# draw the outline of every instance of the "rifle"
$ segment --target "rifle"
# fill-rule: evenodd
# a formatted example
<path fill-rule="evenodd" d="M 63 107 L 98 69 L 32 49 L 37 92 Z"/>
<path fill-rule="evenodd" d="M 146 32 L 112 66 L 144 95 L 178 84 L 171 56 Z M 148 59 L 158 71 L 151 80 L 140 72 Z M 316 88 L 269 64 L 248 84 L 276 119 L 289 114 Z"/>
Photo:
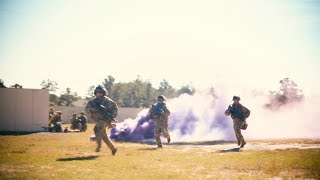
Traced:
<path fill-rule="evenodd" d="M 103 115 L 103 119 L 107 119 L 107 121 L 111 121 L 109 122 L 114 123 L 118 122 L 107 109 L 106 107 L 102 105 L 97 103 L 96 105 L 97 109 L 101 110 L 100 111 Z"/>
<path fill-rule="evenodd" d="M 153 105 L 152 110 L 151 119 L 156 119 L 160 117 L 164 112 L 164 109 L 160 107 L 162 106 L 157 105 Z"/>
<path fill-rule="evenodd" d="M 228 110 L 231 114 L 233 116 L 242 119 L 240 120 L 245 120 L 245 117 L 241 111 L 231 105 L 229 105 Z"/>

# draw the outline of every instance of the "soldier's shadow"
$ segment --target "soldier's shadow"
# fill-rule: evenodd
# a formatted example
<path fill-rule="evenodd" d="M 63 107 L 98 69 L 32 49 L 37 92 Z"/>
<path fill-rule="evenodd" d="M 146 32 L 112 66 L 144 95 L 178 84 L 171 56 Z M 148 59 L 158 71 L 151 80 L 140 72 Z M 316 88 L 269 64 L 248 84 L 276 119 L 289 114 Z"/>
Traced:
<path fill-rule="evenodd" d="M 67 161 L 82 160 L 92 160 L 97 158 L 99 156 L 95 155 L 90 155 L 92 156 L 88 156 L 76 157 L 62 158 L 57 158 L 56 161 Z"/>
<path fill-rule="evenodd" d="M 233 149 L 229 149 L 221 150 L 220 153 L 234 152 L 240 152 L 240 149 L 242 148 L 231 148 Z"/>

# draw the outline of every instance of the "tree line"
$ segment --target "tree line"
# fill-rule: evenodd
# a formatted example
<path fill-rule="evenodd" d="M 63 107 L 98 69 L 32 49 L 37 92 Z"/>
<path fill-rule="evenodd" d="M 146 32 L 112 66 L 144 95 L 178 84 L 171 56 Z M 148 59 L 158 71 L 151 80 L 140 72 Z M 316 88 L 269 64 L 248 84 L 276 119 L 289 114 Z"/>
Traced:
<path fill-rule="evenodd" d="M 102 85 L 105 87 L 108 92 L 108 96 L 114 100 L 120 107 L 133 107 L 137 108 L 144 107 L 150 107 L 154 103 L 157 96 L 162 95 L 166 96 L 167 98 L 171 98 L 176 97 L 184 93 L 192 95 L 194 93 L 194 89 L 189 85 L 183 85 L 180 89 L 176 89 L 171 86 L 167 80 L 163 79 L 160 83 L 159 87 L 157 89 L 153 87 L 152 82 L 143 80 L 138 76 L 134 81 L 128 82 L 119 82 L 115 83 L 115 78 L 110 75 L 102 81 Z M 87 99 L 93 98 L 93 91 L 96 86 L 90 86 L 88 90 Z"/>
<path fill-rule="evenodd" d="M 103 79 L 101 83 L 104 86 L 108 92 L 108 96 L 114 100 L 118 105 L 120 107 L 133 107 L 137 108 L 146 107 L 150 107 L 155 102 L 157 95 L 163 95 L 169 98 L 177 97 L 184 93 L 192 95 L 196 91 L 189 85 L 185 85 L 177 89 L 172 87 L 167 80 L 163 79 L 158 88 L 154 88 L 151 82 L 143 80 L 138 76 L 134 81 L 128 82 L 115 82 L 115 78 L 110 75 Z M 269 91 L 268 95 L 268 102 L 263 106 L 266 108 L 272 110 L 276 110 L 285 105 L 302 101 L 304 98 L 303 92 L 294 81 L 289 78 L 284 78 L 279 81 L 280 85 L 278 91 Z M 77 92 L 72 92 L 70 87 L 65 89 L 60 95 L 56 95 L 56 91 L 58 89 L 58 82 L 49 79 L 44 81 L 40 84 L 43 89 L 49 89 L 49 100 L 51 105 L 66 106 L 73 106 L 72 102 L 82 99 L 88 100 L 94 97 L 93 93 L 96 86 L 92 85 L 88 89 L 86 97 L 83 98 L 77 95 Z M 14 84 L 8 88 L 22 88 L 22 85 L 18 84 Z M 0 79 L 0 88 L 7 88 L 2 79 Z"/>
<path fill-rule="evenodd" d="M 134 81 L 128 82 L 117 82 L 113 76 L 109 75 L 101 81 L 101 85 L 105 87 L 108 92 L 108 96 L 114 100 L 118 105 L 120 107 L 133 107 L 138 108 L 149 107 L 155 102 L 157 95 L 163 95 L 169 98 L 173 98 L 185 93 L 192 95 L 194 92 L 194 88 L 190 85 L 185 85 L 178 89 L 173 88 L 167 80 L 163 79 L 160 83 L 158 88 L 153 87 L 152 83 L 149 81 L 142 80 L 139 75 Z M 88 100 L 94 97 L 93 93 L 96 85 L 89 86 L 87 92 L 86 97 L 82 97 L 78 96 L 77 92 L 73 92 L 69 87 L 59 95 L 55 92 L 59 89 L 57 81 L 52 80 L 48 79 L 42 81 L 41 85 L 42 89 L 49 89 L 49 100 L 51 105 L 66 106 L 73 106 L 72 102 L 82 99 Z M 4 80 L 0 79 L 0 88 L 7 88 L 4 84 Z M 22 88 L 22 85 L 16 84 L 9 88 Z"/>

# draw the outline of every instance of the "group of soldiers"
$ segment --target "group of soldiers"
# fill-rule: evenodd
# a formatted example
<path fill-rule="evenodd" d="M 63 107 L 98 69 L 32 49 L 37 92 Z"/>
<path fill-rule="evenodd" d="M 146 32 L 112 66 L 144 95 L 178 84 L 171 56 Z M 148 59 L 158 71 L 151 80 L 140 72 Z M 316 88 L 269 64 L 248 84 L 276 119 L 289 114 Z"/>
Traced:
<path fill-rule="evenodd" d="M 70 119 L 71 125 L 70 129 L 72 130 L 79 129 L 79 130 L 84 132 L 85 130 L 86 132 L 88 120 L 83 111 L 81 111 L 79 116 L 77 116 L 77 113 L 73 113 L 72 117 Z"/>
<path fill-rule="evenodd" d="M 50 108 L 49 110 L 49 114 L 48 131 L 51 132 L 63 132 L 61 131 L 67 132 L 68 130 L 69 129 L 64 129 L 63 131 L 62 124 L 62 114 L 64 114 L 60 111 L 56 111 L 52 108 Z M 73 130 L 77 129 L 81 131 L 86 131 L 87 127 L 88 120 L 83 111 L 82 111 L 78 117 L 77 114 L 78 113 L 73 113 L 72 117 L 70 119 L 71 126 L 70 129 Z"/>
<path fill-rule="evenodd" d="M 97 152 L 101 151 L 102 141 L 108 146 L 111 151 L 112 155 L 116 155 L 117 149 L 112 142 L 106 132 L 106 128 L 110 128 L 114 127 L 115 119 L 118 113 L 118 106 L 112 99 L 108 97 L 108 91 L 103 87 L 99 85 L 95 88 L 94 92 L 95 98 L 88 102 L 85 108 L 86 112 L 91 115 L 91 118 L 96 122 L 94 129 L 95 137 L 97 145 L 95 151 Z M 168 130 L 168 119 L 170 112 L 166 105 L 166 97 L 160 94 L 157 98 L 157 103 L 153 104 L 149 109 L 149 113 L 151 120 L 155 123 L 154 130 L 154 134 L 157 145 L 158 148 L 162 148 L 161 135 L 167 139 L 167 143 L 171 142 L 170 134 Z M 233 100 L 233 104 L 229 106 L 225 113 L 226 117 L 230 115 L 233 120 L 233 126 L 238 143 L 238 144 L 242 149 L 246 143 L 241 133 L 241 129 L 245 130 L 247 126 L 246 120 L 250 114 L 250 110 L 240 104 L 240 96 L 234 96 L 232 100 Z"/>

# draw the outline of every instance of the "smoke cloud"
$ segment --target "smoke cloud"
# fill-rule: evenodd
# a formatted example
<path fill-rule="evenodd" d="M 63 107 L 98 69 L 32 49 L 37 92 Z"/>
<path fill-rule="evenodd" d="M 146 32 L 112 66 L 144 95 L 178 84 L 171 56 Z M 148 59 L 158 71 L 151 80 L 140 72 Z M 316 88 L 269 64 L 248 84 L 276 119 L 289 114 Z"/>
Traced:
<path fill-rule="evenodd" d="M 232 120 L 230 116 L 225 116 L 224 112 L 232 102 L 230 97 L 225 97 L 221 95 L 217 96 L 213 95 L 210 91 L 196 93 L 192 96 L 185 94 L 173 99 L 169 99 L 167 102 L 168 109 L 172 112 L 169 118 L 169 129 L 172 141 L 173 142 L 203 141 L 224 140 L 235 140 Z M 241 97 L 241 103 L 251 111 L 251 116 L 247 119 L 248 129 L 242 132 L 246 139 L 265 139 L 288 138 L 320 138 L 320 122 L 315 118 L 318 111 L 316 104 L 319 104 L 320 98 L 311 98 L 305 97 L 304 100 L 298 103 L 287 104 L 280 107 L 276 112 L 264 107 L 267 101 L 268 102 L 270 97 L 263 94 L 257 94 L 246 92 Z M 144 109 L 139 113 L 135 119 L 127 119 L 123 122 L 118 124 L 117 127 L 112 129 L 110 137 L 116 141 L 141 142 L 147 142 L 154 141 L 154 136 L 153 132 L 154 124 L 148 114 L 148 109 Z"/>

